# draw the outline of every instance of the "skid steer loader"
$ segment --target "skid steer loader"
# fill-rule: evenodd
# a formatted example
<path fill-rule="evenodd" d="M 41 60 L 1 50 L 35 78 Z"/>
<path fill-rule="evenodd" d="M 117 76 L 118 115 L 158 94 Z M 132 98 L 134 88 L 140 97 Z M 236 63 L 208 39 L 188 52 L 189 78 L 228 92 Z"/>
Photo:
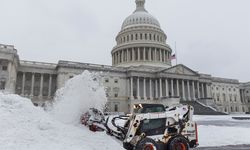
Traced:
<path fill-rule="evenodd" d="M 175 106 L 167 108 L 160 104 L 134 104 L 134 110 L 132 114 L 123 116 L 117 116 L 112 118 L 112 119 L 108 117 L 105 121 L 103 120 L 93 121 L 97 123 L 95 125 L 100 127 L 100 123 L 104 126 L 103 129 L 110 135 L 115 137 L 123 142 L 123 147 L 127 150 L 188 150 L 191 148 L 198 146 L 198 138 L 197 127 L 196 123 L 192 119 L 194 110 L 192 106 L 187 105 L 183 105 Z"/>

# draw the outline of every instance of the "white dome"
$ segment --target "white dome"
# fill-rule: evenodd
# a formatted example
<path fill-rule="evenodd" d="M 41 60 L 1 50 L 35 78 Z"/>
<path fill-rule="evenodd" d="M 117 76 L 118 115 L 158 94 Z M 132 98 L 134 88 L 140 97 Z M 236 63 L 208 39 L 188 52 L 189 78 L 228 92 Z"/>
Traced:
<path fill-rule="evenodd" d="M 133 26 L 141 25 L 145 25 L 152 26 L 160 28 L 160 25 L 157 19 L 147 12 L 145 11 L 135 11 L 133 14 L 126 18 L 122 25 L 122 29 L 123 29 Z"/>
<path fill-rule="evenodd" d="M 157 19 L 150 14 L 146 11 L 144 6 L 145 2 L 145 0 L 136 0 L 136 9 L 134 13 L 125 19 L 125 20 L 122 25 L 122 30 L 126 28 L 135 26 L 139 25 L 143 25 L 152 26 L 160 28 L 160 25 Z"/>

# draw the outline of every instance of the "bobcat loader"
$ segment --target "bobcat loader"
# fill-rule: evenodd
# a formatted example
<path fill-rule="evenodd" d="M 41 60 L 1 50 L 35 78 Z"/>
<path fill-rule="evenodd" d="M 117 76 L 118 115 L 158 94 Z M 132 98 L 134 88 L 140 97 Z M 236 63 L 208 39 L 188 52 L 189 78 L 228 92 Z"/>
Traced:
<path fill-rule="evenodd" d="M 101 120 L 92 121 L 91 124 L 93 127 L 93 122 L 98 123 L 94 125 L 100 127 L 100 123 L 105 127 L 101 128 L 106 131 L 108 135 L 114 136 L 123 142 L 123 147 L 127 150 L 189 150 L 189 148 L 193 148 L 198 146 L 198 138 L 197 127 L 196 123 L 192 119 L 194 110 L 192 106 L 184 105 L 174 106 L 167 108 L 160 104 L 134 104 L 134 110 L 132 114 L 123 116 L 112 117 L 111 122 L 112 126 L 110 126 L 110 120 L 109 116 L 105 121 L 103 119 Z M 120 122 L 124 122 L 122 126 Z"/>

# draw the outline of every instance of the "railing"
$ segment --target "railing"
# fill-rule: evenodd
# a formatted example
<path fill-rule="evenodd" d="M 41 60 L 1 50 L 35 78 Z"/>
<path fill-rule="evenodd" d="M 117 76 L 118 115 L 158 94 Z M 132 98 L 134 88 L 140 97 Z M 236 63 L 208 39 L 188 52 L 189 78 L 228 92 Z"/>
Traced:
<path fill-rule="evenodd" d="M 93 64 L 87 63 L 74 62 L 66 61 L 59 61 L 59 64 L 66 65 L 82 66 L 94 67 L 99 68 L 112 69 L 116 69 L 114 67 L 106 65 Z"/>
<path fill-rule="evenodd" d="M 47 66 L 56 67 L 57 65 L 58 64 L 50 63 L 40 62 L 30 61 L 20 60 L 21 65 L 22 64 L 31 65 L 38 65 Z"/>

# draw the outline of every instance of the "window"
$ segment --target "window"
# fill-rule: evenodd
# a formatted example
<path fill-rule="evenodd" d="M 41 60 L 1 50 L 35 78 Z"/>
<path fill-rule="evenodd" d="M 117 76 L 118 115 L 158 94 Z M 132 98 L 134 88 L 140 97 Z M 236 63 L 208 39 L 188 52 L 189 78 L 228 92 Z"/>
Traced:
<path fill-rule="evenodd" d="M 70 79 L 74 77 L 72 74 L 69 78 Z"/>
<path fill-rule="evenodd" d="M 114 111 L 117 112 L 118 112 L 118 104 L 115 104 L 114 107 Z"/>
<path fill-rule="evenodd" d="M 116 93 L 115 92 L 114 97 L 118 97 L 118 93 Z"/>
<path fill-rule="evenodd" d="M 118 79 L 116 79 L 115 78 L 114 83 L 118 83 Z"/>
<path fill-rule="evenodd" d="M 2 70 L 6 71 L 7 70 L 7 66 L 2 66 Z"/>
<path fill-rule="evenodd" d="M 223 94 L 223 99 L 225 103 L 226 100 L 226 94 Z"/>
<path fill-rule="evenodd" d="M 5 81 L 0 81 L 0 90 L 5 90 L 5 83 L 6 85 Z"/>
<path fill-rule="evenodd" d="M 109 79 L 105 79 L 105 82 L 108 83 L 109 81 Z"/>

